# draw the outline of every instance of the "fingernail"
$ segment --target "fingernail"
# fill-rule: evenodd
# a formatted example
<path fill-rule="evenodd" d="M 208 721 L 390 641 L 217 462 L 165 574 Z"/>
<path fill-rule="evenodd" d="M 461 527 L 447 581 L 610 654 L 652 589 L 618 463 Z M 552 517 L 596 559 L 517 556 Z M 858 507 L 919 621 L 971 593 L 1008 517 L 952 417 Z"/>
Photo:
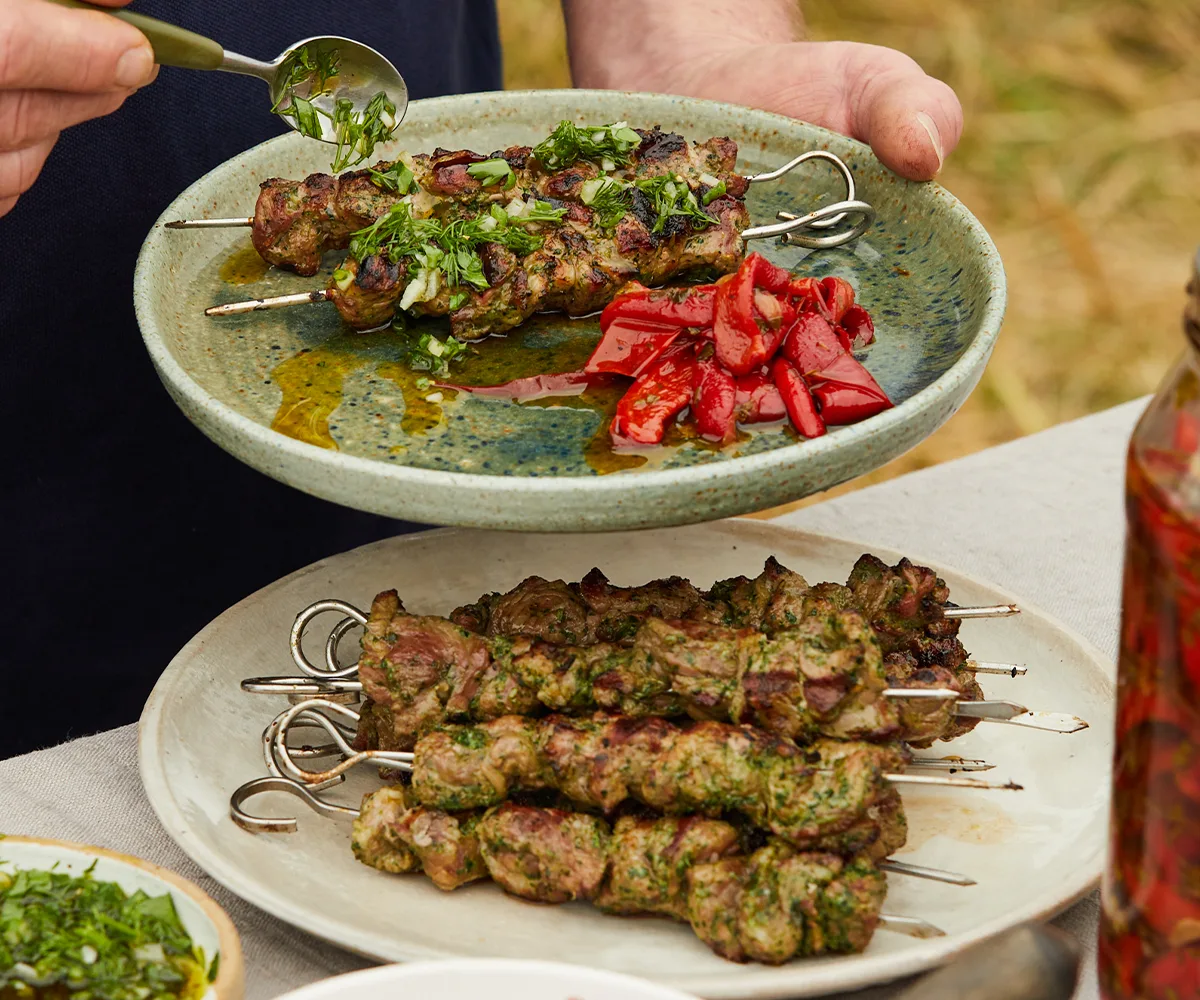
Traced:
<path fill-rule="evenodd" d="M 939 131 L 931 116 L 924 112 L 917 112 L 915 116 L 916 120 L 924 129 L 928 135 L 932 146 L 937 157 L 938 165 L 936 169 L 940 170 L 944 161 L 944 149 Z"/>
<path fill-rule="evenodd" d="M 153 55 L 148 46 L 143 44 L 127 50 L 120 58 L 116 66 L 115 81 L 119 87 L 131 89 L 142 86 L 150 82 L 155 66 Z"/>

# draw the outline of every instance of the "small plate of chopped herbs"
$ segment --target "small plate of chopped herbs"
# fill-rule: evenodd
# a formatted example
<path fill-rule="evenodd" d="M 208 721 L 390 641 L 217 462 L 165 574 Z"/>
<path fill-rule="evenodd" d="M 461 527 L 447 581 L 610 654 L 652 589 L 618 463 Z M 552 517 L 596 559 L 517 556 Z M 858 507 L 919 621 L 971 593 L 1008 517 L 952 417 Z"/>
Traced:
<path fill-rule="evenodd" d="M 23 837 L 0 838 L 0 1000 L 242 1000 L 243 968 L 239 939 L 231 921 L 205 893 L 178 875 L 150 863 L 101 848 Z"/>

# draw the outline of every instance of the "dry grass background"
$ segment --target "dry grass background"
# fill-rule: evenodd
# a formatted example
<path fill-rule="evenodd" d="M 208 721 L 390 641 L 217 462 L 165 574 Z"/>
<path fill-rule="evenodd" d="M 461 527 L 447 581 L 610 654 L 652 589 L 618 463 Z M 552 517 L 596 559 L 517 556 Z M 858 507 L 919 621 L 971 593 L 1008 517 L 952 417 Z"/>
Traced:
<path fill-rule="evenodd" d="M 1149 393 L 1181 348 L 1180 313 L 1192 254 L 1200 242 L 1200 58 L 1200 9 L 1194 0 L 831 0 L 805 0 L 803 5 L 811 38 L 866 41 L 901 49 L 956 89 L 966 113 L 965 139 L 939 179 L 977 215 L 995 238 L 1008 272 L 1009 308 L 1000 343 L 976 393 L 947 425 L 918 448 L 846 490 L 958 456 Z M 506 85 L 512 88 L 570 86 L 558 0 L 498 0 L 506 49 Z"/>

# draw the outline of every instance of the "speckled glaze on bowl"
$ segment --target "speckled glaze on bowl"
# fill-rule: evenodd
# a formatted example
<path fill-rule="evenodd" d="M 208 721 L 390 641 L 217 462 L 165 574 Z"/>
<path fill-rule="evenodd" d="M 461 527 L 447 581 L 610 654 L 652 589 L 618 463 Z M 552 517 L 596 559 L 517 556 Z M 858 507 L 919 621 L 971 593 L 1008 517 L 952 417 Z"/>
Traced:
<path fill-rule="evenodd" d="M 320 287 L 337 254 L 317 279 L 272 271 L 239 285 L 226 280 L 249 244 L 245 230 L 169 231 L 161 224 L 174 218 L 249 216 L 262 179 L 328 170 L 329 148 L 290 134 L 246 151 L 197 181 L 166 210 L 144 243 L 135 278 L 135 307 L 146 345 L 165 386 L 188 417 L 221 447 L 262 472 L 312 494 L 355 508 L 422 523 L 537 531 L 601 531 L 694 523 L 744 513 L 801 498 L 869 472 L 919 443 L 953 415 L 977 383 L 998 336 L 1005 303 L 1004 270 L 990 238 L 970 213 L 941 187 L 900 181 L 858 142 L 781 116 L 710 102 L 668 96 L 584 91 L 482 93 L 412 103 L 402 130 L 402 147 L 420 152 L 438 146 L 489 150 L 544 137 L 559 119 L 657 124 L 695 138 L 726 134 L 740 144 L 739 169 L 748 173 L 771 168 L 810 148 L 832 149 L 851 166 L 862 196 L 877 208 L 877 225 L 850 248 L 810 252 L 760 241 L 753 248 L 802 275 L 838 274 L 852 281 L 877 323 L 877 340 L 863 359 L 897 405 L 892 410 L 814 441 L 797 441 L 775 428 L 720 452 L 690 443 L 649 453 L 640 468 L 600 475 L 584 448 L 601 430 L 601 415 L 586 409 L 522 405 L 462 394 L 439 405 L 421 404 L 394 364 L 395 335 L 348 336 L 332 306 L 311 306 L 220 320 L 203 317 L 203 307 L 218 302 Z M 796 171 L 779 183 L 753 185 L 748 201 L 754 221 L 770 221 L 781 208 L 804 212 L 841 195 L 832 171 L 819 167 Z M 522 336 L 550 359 L 599 335 L 594 321 L 539 317 Z M 298 403 L 303 435 L 325 440 L 325 448 L 270 429 L 282 411 Z M 332 384 L 341 404 L 322 412 L 309 397 Z M 292 398 L 281 395 L 280 372 L 291 372 Z"/>

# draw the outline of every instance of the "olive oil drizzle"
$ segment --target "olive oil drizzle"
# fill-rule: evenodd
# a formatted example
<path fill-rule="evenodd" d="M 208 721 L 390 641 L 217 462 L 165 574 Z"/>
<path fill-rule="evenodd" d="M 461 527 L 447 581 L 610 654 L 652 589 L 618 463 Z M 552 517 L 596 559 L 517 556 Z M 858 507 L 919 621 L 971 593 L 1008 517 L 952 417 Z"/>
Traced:
<path fill-rule="evenodd" d="M 403 396 L 403 410 L 399 415 L 400 442 L 390 448 L 393 454 L 407 450 L 403 438 L 423 438 L 446 423 L 447 408 L 459 402 L 457 390 L 438 386 L 428 374 L 414 371 L 401 358 L 402 344 L 397 333 L 389 331 L 373 334 L 335 337 L 320 347 L 304 350 L 277 365 L 269 375 L 283 394 L 271 429 L 304 442 L 335 451 L 339 448 L 328 422 L 343 401 L 345 378 L 370 367 L 376 376 L 395 385 Z M 540 374 L 581 370 L 594 349 L 599 334 L 594 327 L 580 323 L 575 330 L 562 334 L 560 318 L 554 321 L 556 329 L 548 333 L 536 318 L 525 328 L 505 337 L 489 338 L 471 345 L 471 352 L 454 365 L 453 373 L 444 380 L 466 386 L 492 386 Z M 720 446 L 700 439 L 690 425 L 671 424 L 663 445 L 644 448 L 614 447 L 609 429 L 618 403 L 629 384 L 624 381 L 591 387 L 580 394 L 544 397 L 514 404 L 527 408 L 591 410 L 598 417 L 594 432 L 579 444 L 582 459 L 598 476 L 644 468 L 660 468 L 682 448 L 720 450 Z M 740 429 L 735 447 L 749 441 L 752 434 Z M 508 400 L 488 399 L 489 405 L 515 405 Z M 383 411 L 379 417 L 391 421 L 397 414 Z"/>
<path fill-rule="evenodd" d="M 228 284 L 237 285 L 251 284 L 263 280 L 268 274 L 269 266 L 252 245 L 248 242 L 231 253 L 219 269 L 219 277 Z"/>

